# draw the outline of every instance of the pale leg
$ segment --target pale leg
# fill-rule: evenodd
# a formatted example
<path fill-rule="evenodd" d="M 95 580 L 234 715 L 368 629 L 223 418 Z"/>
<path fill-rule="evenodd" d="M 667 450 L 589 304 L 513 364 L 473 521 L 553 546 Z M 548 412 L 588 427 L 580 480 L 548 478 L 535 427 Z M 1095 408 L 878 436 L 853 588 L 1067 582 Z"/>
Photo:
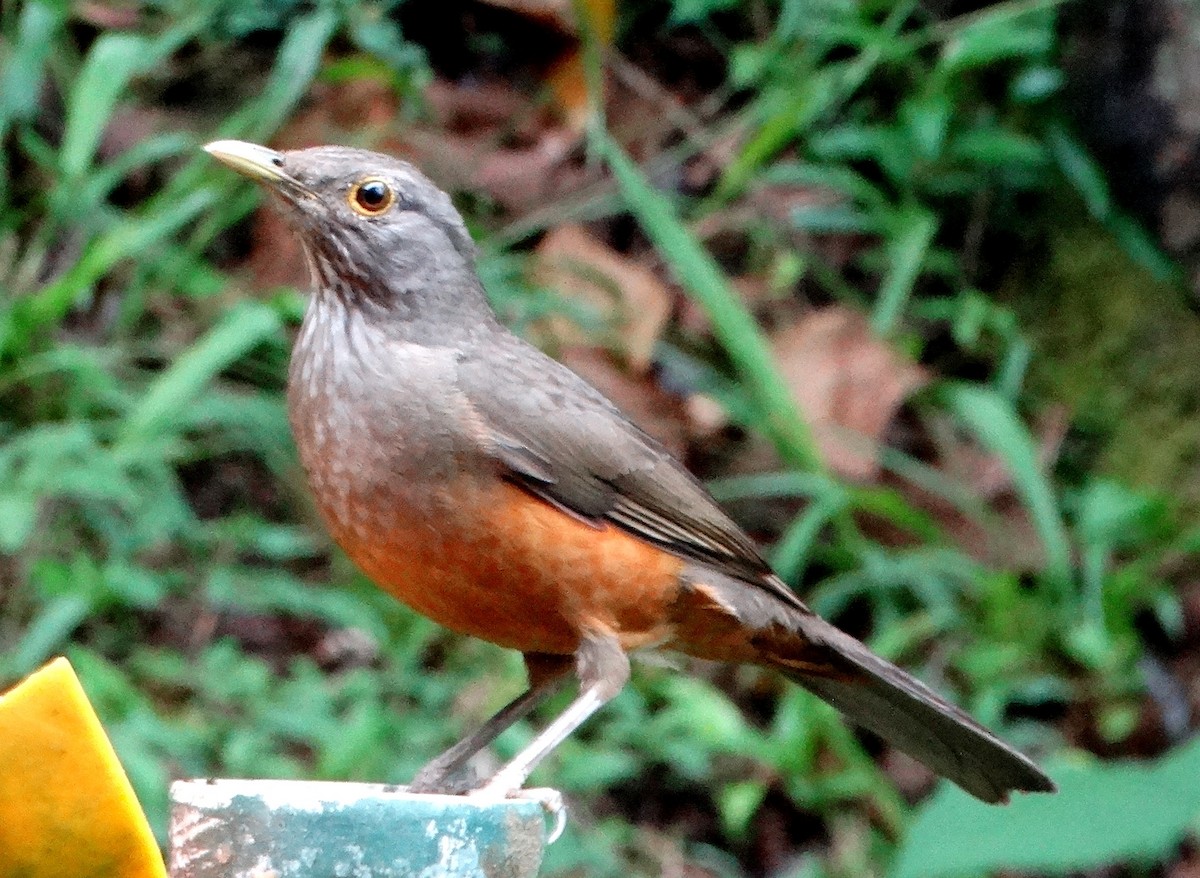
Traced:
<path fill-rule="evenodd" d="M 509 795 L 520 789 L 534 768 L 562 742 L 600 708 L 618 694 L 628 680 L 630 671 L 628 659 L 616 640 L 607 636 L 592 636 L 584 639 L 576 655 L 577 669 L 581 682 L 581 693 L 559 716 L 510 761 L 475 792 L 481 795 Z"/>
<path fill-rule="evenodd" d="M 476 784 L 473 778 L 456 777 L 470 759 L 512 725 L 533 711 L 565 682 L 570 666 L 564 663 L 561 667 L 536 672 L 533 664 L 527 659 L 530 675 L 530 688 L 500 710 L 479 728 L 423 766 L 408 787 L 410 791 L 418 793 L 462 793 Z"/>

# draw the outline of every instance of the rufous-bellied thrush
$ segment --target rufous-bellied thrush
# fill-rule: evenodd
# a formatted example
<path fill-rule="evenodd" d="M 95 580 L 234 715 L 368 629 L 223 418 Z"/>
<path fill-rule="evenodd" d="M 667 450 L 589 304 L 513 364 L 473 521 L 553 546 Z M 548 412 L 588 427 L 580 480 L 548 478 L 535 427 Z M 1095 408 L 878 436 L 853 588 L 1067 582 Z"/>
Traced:
<path fill-rule="evenodd" d="M 409 164 L 375 153 L 335 146 L 282 152 L 234 140 L 208 144 L 211 155 L 270 189 L 298 233 L 312 273 L 314 293 L 293 351 L 288 386 L 290 421 L 317 504 L 335 540 L 368 576 L 404 603 L 448 628 L 523 652 L 531 687 L 473 734 L 422 768 L 413 790 L 458 791 L 466 760 L 542 701 L 574 670 L 580 682 L 579 696 L 517 755 L 477 789 L 495 794 L 512 794 L 555 746 L 622 689 L 629 676 L 629 651 L 650 648 L 776 669 L 983 801 L 1002 802 L 1011 790 L 1052 791 L 1055 785 L 1033 763 L 929 688 L 814 614 L 770 568 L 753 543 L 676 459 L 579 376 L 511 333 L 493 314 L 476 272 L 474 244 L 449 197 Z"/>

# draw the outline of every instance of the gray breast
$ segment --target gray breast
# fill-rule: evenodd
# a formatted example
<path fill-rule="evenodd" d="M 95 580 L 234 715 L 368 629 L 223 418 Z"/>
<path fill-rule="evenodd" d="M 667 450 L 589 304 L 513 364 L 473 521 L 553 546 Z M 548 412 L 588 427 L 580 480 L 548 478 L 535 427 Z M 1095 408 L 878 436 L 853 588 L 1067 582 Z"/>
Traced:
<path fill-rule="evenodd" d="M 354 531 L 380 523 L 363 521 L 363 511 L 418 506 L 435 514 L 442 488 L 472 463 L 472 439 L 461 429 L 468 412 L 456 386 L 456 358 L 453 350 L 396 340 L 383 328 L 369 324 L 357 309 L 346 309 L 332 296 L 320 296 L 312 302 L 293 351 L 288 388 L 289 415 L 302 461 L 318 503 L 331 524 Z"/>

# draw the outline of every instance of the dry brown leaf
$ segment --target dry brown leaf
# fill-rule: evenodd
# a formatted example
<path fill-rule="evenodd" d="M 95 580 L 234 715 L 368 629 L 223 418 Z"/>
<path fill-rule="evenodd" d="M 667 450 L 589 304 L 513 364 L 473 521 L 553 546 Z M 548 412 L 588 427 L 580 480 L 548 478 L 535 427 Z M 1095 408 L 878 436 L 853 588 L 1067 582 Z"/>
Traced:
<path fill-rule="evenodd" d="M 433 115 L 433 124 L 413 126 L 405 129 L 403 147 L 417 165 L 445 188 L 485 193 L 512 218 L 542 207 L 597 176 L 600 171 L 577 160 L 581 135 L 558 122 L 556 114 L 531 108 L 530 99 L 509 84 L 496 82 L 453 83 L 438 79 L 427 92 Z"/>
<path fill-rule="evenodd" d="M 267 291 L 284 285 L 306 290 L 310 282 L 308 264 L 298 238 L 280 212 L 269 206 L 256 211 L 251 232 L 251 247 L 243 266 L 244 274 L 252 288 L 261 291 Z"/>
<path fill-rule="evenodd" d="M 389 84 L 381 80 L 363 78 L 332 84 L 319 82 L 313 85 L 302 108 L 271 142 L 280 149 L 287 149 L 346 142 L 352 133 L 354 142 L 372 144 L 384 138 L 393 127 L 399 107 L 397 95 Z"/>
<path fill-rule="evenodd" d="M 578 3 L 573 0 L 482 0 L 490 5 L 503 8 L 553 27 L 564 34 L 579 35 L 580 29 L 576 12 L 581 12 L 586 17 L 588 29 L 599 45 L 606 46 L 611 42 L 615 27 L 616 5 L 614 0 L 584 0 Z M 582 44 L 576 43 L 562 53 L 546 76 L 546 80 L 569 130 L 578 134 L 585 129 L 590 112 L 586 64 Z"/>
<path fill-rule="evenodd" d="M 474 185 L 486 191 L 506 210 L 517 213 L 545 204 L 552 192 L 561 186 L 565 178 L 573 177 L 581 178 L 581 174 L 573 174 L 566 161 L 578 143 L 578 136 L 565 129 L 549 129 L 529 148 L 494 150 L 484 157 L 474 176 Z"/>
<path fill-rule="evenodd" d="M 575 3 L 571 0 L 482 0 L 489 5 L 506 9 L 531 19 L 553 25 L 564 33 L 573 34 L 578 32 Z M 589 24 L 598 40 L 605 43 L 611 41 L 615 23 L 615 0 L 583 0 L 581 7 L 589 19 Z"/>
<path fill-rule="evenodd" d="M 944 534 L 968 556 L 987 566 L 1024 572 L 1032 572 L 1044 568 L 1046 562 L 1044 549 L 1039 535 L 1024 505 L 1012 493 L 1005 493 L 990 499 L 981 497 L 983 510 L 968 513 L 950 501 L 907 483 L 890 483 L 914 506 L 927 512 L 938 524 Z M 893 531 L 885 541 L 899 543 L 903 539 Z M 881 526 L 877 521 L 869 530 L 878 537 Z"/>
<path fill-rule="evenodd" d="M 839 474 L 858 480 L 871 480 L 879 475 L 878 450 L 887 427 L 905 399 L 930 380 L 924 369 L 905 359 L 874 335 L 864 315 L 838 305 L 815 311 L 773 336 L 773 346 L 778 365 L 808 420 L 823 459 Z"/>
<path fill-rule="evenodd" d="M 81 2 L 74 5 L 72 12 L 75 17 L 99 29 L 130 30 L 137 28 L 141 24 L 142 16 L 140 8 L 132 5 L 126 6 L 101 2 Z"/>
<path fill-rule="evenodd" d="M 681 399 L 665 392 L 657 382 L 645 376 L 633 375 L 619 367 L 607 353 L 594 347 L 573 347 L 562 351 L 558 356 L 561 361 L 607 396 L 637 425 L 659 441 L 677 456 L 682 456 L 686 449 L 689 427 L 685 405 Z"/>
<path fill-rule="evenodd" d="M 425 90 L 424 95 L 432 114 L 432 121 L 439 130 L 461 135 L 476 135 L 482 131 L 495 132 L 499 130 L 512 131 L 517 137 L 532 137 L 536 132 L 524 129 L 524 125 L 531 121 L 537 121 L 538 113 L 531 111 L 530 99 L 506 81 L 476 81 L 458 82 L 436 77 Z"/>
<path fill-rule="evenodd" d="M 913 484 L 888 477 L 884 481 L 898 490 L 914 506 L 927 512 L 953 542 L 974 559 L 991 566 L 1028 572 L 1043 568 L 1045 563 L 1044 547 L 1027 509 L 1015 490 L 1010 473 L 1000 458 L 982 448 L 942 413 L 932 412 L 923 415 L 915 424 L 926 446 L 922 454 L 949 481 L 958 484 L 979 501 L 977 510 L 965 510 L 949 500 Z M 1038 457 L 1043 467 L 1052 467 L 1069 424 L 1066 409 L 1052 406 L 1037 419 L 1033 432 L 1038 437 Z M 901 541 L 903 537 L 876 521 L 870 527 L 885 542 Z"/>
<path fill-rule="evenodd" d="M 970 487 L 973 493 L 989 501 L 1013 493 L 1012 475 L 1002 460 L 962 434 L 956 425 L 946 416 L 931 414 L 921 418 L 925 431 L 936 449 L 939 468 L 959 482 Z M 1064 406 L 1050 406 L 1040 413 L 1031 429 L 1037 440 L 1038 463 L 1043 470 L 1053 468 L 1070 425 L 1069 412 Z"/>
<path fill-rule="evenodd" d="M 562 55 L 547 74 L 547 82 L 558 106 L 567 129 L 577 134 L 584 132 L 593 110 L 591 102 L 587 64 L 582 49 L 577 47 Z M 600 87 L 603 101 L 604 86 L 602 81 Z"/>
<path fill-rule="evenodd" d="M 1168 867 L 1164 878 L 1200 878 L 1200 852 L 1193 850 L 1188 850 L 1179 861 Z"/>
<path fill-rule="evenodd" d="M 613 250 L 577 225 L 558 227 L 545 236 L 537 249 L 536 277 L 538 281 L 596 312 L 611 331 L 611 336 L 603 340 L 620 350 L 635 371 L 644 372 L 650 365 L 653 349 L 671 314 L 673 296 L 662 280 L 650 269 Z M 539 328 L 548 335 L 551 343 L 562 348 L 589 342 L 575 323 L 555 316 Z"/>

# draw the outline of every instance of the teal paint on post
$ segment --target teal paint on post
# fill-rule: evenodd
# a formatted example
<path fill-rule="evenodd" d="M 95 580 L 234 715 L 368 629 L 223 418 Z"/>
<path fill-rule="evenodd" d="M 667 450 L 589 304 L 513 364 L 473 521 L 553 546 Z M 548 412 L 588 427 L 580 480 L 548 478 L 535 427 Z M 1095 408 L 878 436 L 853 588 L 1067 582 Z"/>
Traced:
<path fill-rule="evenodd" d="M 264 780 L 192 780 L 173 783 L 169 865 L 173 878 L 406 878 L 533 878 L 538 873 L 546 836 L 545 813 L 540 802 L 528 799 L 482 799 L 460 796 L 409 794 L 402 787 L 367 784 Z"/>

